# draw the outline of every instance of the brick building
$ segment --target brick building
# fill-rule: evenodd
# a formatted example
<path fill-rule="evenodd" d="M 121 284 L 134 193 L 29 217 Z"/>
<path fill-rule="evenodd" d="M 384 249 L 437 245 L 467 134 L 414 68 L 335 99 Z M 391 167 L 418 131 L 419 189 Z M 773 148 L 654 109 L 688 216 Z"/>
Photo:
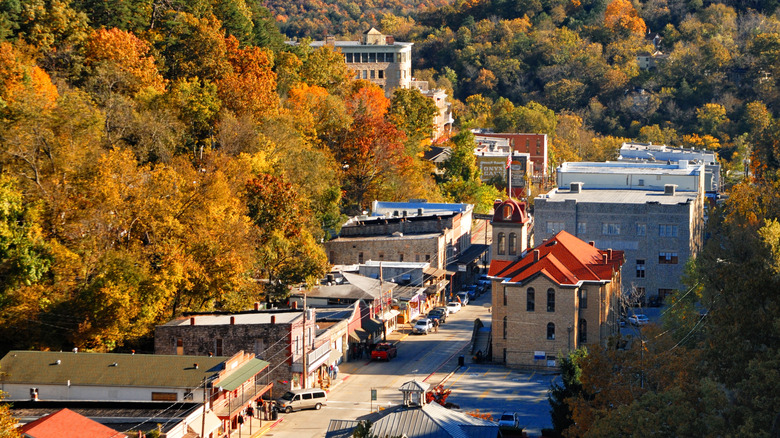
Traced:
<path fill-rule="evenodd" d="M 533 176 L 541 177 L 548 175 L 548 138 L 546 134 L 524 133 L 496 133 L 479 131 L 475 133 L 475 138 L 478 144 L 486 141 L 490 139 L 506 139 L 513 151 L 521 153 L 526 153 L 530 155 L 530 159 L 533 164 Z"/>
<path fill-rule="evenodd" d="M 535 367 L 557 367 L 559 356 L 588 343 L 605 343 L 609 336 L 618 332 L 618 294 L 620 290 L 621 268 L 624 260 L 622 251 L 601 250 L 563 231 L 533 249 L 515 257 L 491 261 L 489 276 L 493 282 L 492 341 L 493 358 L 510 366 Z M 498 231 L 494 228 L 494 255 L 498 252 Z"/>
<path fill-rule="evenodd" d="M 301 370 L 305 339 L 307 352 L 315 351 L 316 324 L 314 311 L 310 310 L 305 319 L 303 310 L 292 309 L 286 310 L 259 310 L 231 313 L 192 314 L 182 318 L 176 319 L 155 328 L 155 354 L 172 355 L 215 356 L 231 355 L 243 350 L 271 363 L 269 381 L 274 383 L 275 393 L 280 390 L 301 387 L 303 378 Z M 307 327 L 304 334 L 304 319 Z"/>

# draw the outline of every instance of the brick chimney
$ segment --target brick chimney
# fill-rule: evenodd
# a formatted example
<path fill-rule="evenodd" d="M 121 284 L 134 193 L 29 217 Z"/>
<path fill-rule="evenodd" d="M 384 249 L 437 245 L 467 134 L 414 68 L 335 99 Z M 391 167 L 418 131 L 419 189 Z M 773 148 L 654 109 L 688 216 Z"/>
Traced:
<path fill-rule="evenodd" d="M 534 262 L 538 262 L 540 259 L 540 252 L 538 249 L 534 249 L 533 253 L 534 261 Z"/>

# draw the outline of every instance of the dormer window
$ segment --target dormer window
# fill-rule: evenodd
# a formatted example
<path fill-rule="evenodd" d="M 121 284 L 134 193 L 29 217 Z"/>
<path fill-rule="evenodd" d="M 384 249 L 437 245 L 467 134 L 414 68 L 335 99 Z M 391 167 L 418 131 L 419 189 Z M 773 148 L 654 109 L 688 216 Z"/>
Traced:
<path fill-rule="evenodd" d="M 503 208 L 503 219 L 506 220 L 511 220 L 513 211 L 512 205 L 506 204 Z"/>

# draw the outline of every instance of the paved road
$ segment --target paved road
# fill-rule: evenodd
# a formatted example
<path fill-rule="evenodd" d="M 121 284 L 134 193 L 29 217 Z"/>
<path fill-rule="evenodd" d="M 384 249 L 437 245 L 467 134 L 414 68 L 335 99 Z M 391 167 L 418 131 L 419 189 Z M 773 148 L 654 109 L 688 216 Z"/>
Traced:
<path fill-rule="evenodd" d="M 388 362 L 352 362 L 340 366 L 342 381 L 329 392 L 328 405 L 319 411 L 310 410 L 283 414 L 283 421 L 265 435 L 277 438 L 311 438 L 324 436 L 330 419 L 354 419 L 382 406 L 394 405 L 401 403 L 401 394 L 397 389 L 405 382 L 412 379 L 425 380 L 437 371 L 470 342 L 474 319 L 478 317 L 489 319 L 488 309 L 480 304 L 490 300 L 486 293 L 473 305 L 467 306 L 459 312 L 449 317 L 447 323 L 441 326 L 438 333 L 432 333 L 428 335 L 411 335 L 404 338 L 398 345 L 398 357 Z M 372 404 L 370 397 L 370 388 L 377 388 L 378 400 Z M 428 383 L 436 384 L 432 378 Z"/>

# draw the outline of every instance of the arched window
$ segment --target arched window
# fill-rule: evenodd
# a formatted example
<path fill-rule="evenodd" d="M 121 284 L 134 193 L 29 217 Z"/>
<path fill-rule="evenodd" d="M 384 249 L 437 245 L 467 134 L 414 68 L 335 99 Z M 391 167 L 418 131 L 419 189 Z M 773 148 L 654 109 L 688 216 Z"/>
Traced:
<path fill-rule="evenodd" d="M 503 339 L 507 339 L 507 318 L 506 315 L 503 319 Z"/>
<path fill-rule="evenodd" d="M 503 208 L 503 219 L 506 220 L 510 220 L 512 217 L 513 209 L 511 205 L 506 204 Z"/>
<path fill-rule="evenodd" d="M 514 233 L 510 233 L 509 236 L 509 254 L 514 255 L 517 253 L 517 235 Z"/>
<path fill-rule="evenodd" d="M 547 290 L 547 311 L 550 312 L 554 312 L 555 310 L 555 290 L 551 288 Z"/>
<path fill-rule="evenodd" d="M 554 323 L 551 322 L 547 324 L 547 339 L 550 340 L 554 340 L 555 338 L 555 327 Z"/>
<path fill-rule="evenodd" d="M 498 233 L 497 250 L 497 251 L 499 255 L 503 255 L 505 254 L 505 250 L 506 242 L 505 243 L 506 237 L 504 233 Z"/>
<path fill-rule="evenodd" d="M 527 291 L 527 312 L 531 312 L 535 311 L 535 292 L 534 288 L 528 288 Z"/>
<path fill-rule="evenodd" d="M 578 335 L 579 339 L 579 343 L 587 343 L 587 321 L 584 319 L 580 319 L 579 322 L 579 330 Z"/>

